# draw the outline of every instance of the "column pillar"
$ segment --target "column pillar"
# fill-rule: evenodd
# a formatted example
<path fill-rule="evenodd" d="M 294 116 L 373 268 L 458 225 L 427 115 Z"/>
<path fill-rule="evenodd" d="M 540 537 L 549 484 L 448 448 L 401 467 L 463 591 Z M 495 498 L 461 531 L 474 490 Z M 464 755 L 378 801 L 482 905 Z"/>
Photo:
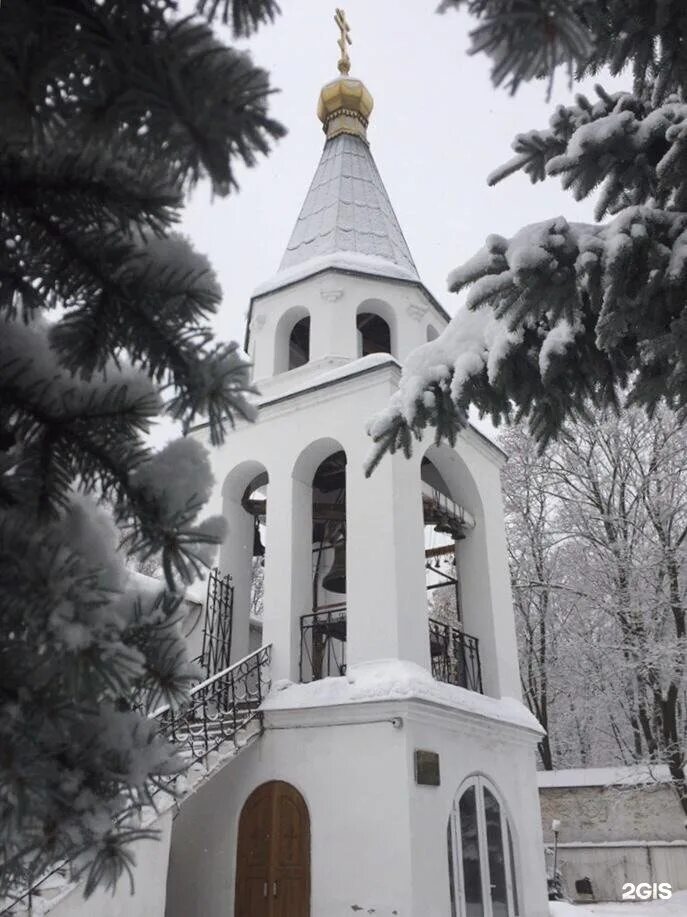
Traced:
<path fill-rule="evenodd" d="M 424 544 L 418 451 L 410 460 L 399 454 L 385 457 L 369 479 L 364 478 L 363 463 L 370 441 L 360 443 L 360 449 L 348 455 L 347 474 L 347 655 L 349 664 L 370 660 L 394 658 L 416 662 L 427 669 L 430 665 L 424 563 Z"/>
<path fill-rule="evenodd" d="M 298 667 L 300 636 L 300 617 L 311 610 L 311 588 L 312 553 L 311 546 L 312 518 L 312 488 L 291 476 L 290 471 L 283 470 L 270 478 L 269 498 L 272 512 L 268 509 L 266 533 L 266 556 L 264 586 L 263 643 L 272 643 L 272 680 L 286 679 L 299 681 Z"/>
<path fill-rule="evenodd" d="M 242 658 L 249 653 L 249 640 L 250 626 L 249 622 L 252 575 L 252 557 L 254 526 L 253 517 L 242 507 L 240 500 L 225 495 L 223 512 L 228 528 L 228 534 L 221 547 L 219 568 L 222 574 L 231 574 L 234 592 L 233 597 L 231 647 L 231 663 Z"/>

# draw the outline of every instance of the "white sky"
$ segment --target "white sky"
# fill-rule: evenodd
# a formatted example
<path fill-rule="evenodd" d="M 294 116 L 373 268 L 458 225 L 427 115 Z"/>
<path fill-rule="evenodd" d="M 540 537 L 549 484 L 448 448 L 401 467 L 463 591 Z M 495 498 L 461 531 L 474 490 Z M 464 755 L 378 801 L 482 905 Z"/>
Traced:
<path fill-rule="evenodd" d="M 447 272 L 472 255 L 492 232 L 508 235 L 527 223 L 562 214 L 569 219 L 592 221 L 592 202 L 577 203 L 553 180 L 533 186 L 524 175 L 517 174 L 491 190 L 486 184 L 487 173 L 513 155 L 509 146 L 516 133 L 547 126 L 554 104 L 570 102 L 572 96 L 562 73 L 557 80 L 552 102 L 547 103 L 544 83 L 527 85 L 514 97 L 492 87 L 488 61 L 483 55 L 467 56 L 468 30 L 475 23 L 465 14 L 436 15 L 437 0 L 347 0 L 345 7 L 352 32 L 352 76 L 363 79 L 376 101 L 368 133 L 374 156 L 423 281 L 451 314 L 459 299 L 445 290 Z M 182 225 L 198 249 L 208 254 L 218 274 L 225 297 L 215 328 L 222 339 L 243 339 L 244 322 L 252 290 L 276 271 L 320 156 L 325 137 L 315 113 L 320 86 L 336 76 L 338 31 L 333 22 L 334 5 L 320 0 L 283 0 L 283 15 L 241 45 L 249 49 L 255 61 L 270 72 L 273 85 L 282 91 L 273 97 L 272 113 L 290 132 L 256 168 L 240 170 L 240 192 L 212 202 L 207 186 L 196 189 Z M 217 30 L 228 43 L 232 37 L 221 27 Z"/>

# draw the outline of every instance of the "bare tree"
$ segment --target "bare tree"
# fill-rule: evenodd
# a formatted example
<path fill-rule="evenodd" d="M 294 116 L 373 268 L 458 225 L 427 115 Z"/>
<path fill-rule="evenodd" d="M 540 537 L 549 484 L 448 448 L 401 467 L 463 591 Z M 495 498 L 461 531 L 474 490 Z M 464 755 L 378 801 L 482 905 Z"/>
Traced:
<path fill-rule="evenodd" d="M 564 438 L 540 457 L 525 433 L 515 427 L 501 440 L 512 456 L 504 478 L 511 567 L 521 649 L 523 691 L 527 703 L 550 733 L 540 752 L 543 765 L 647 762 L 667 765 L 683 811 L 687 814 L 687 788 L 685 782 L 685 636 L 687 552 L 687 433 L 669 411 L 657 412 L 651 420 L 638 410 L 617 415 L 603 414 L 567 430 Z"/>

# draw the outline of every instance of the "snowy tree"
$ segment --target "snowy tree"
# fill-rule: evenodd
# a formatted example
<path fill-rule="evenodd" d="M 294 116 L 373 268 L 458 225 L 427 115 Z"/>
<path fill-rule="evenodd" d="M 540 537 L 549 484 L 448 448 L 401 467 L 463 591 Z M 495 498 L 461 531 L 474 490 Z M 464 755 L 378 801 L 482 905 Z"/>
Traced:
<path fill-rule="evenodd" d="M 685 719 L 687 644 L 684 621 L 687 608 L 687 472 L 683 459 L 687 446 L 687 432 L 670 412 L 661 409 L 651 421 L 637 408 L 617 417 L 609 412 L 596 414 L 593 422 L 564 428 L 564 436 L 541 458 L 532 439 L 517 428 L 503 438 L 512 455 L 504 480 L 511 563 L 520 644 L 524 695 L 534 714 L 545 717 L 550 733 L 549 761 L 542 751 L 544 765 L 606 764 L 613 760 L 667 765 L 682 808 L 687 813 L 685 774 L 687 723 Z"/>
<path fill-rule="evenodd" d="M 252 571 L 250 601 L 250 615 L 253 617 L 262 617 L 264 605 L 264 571 L 265 567 L 264 560 L 264 556 L 257 556 L 252 558 Z"/>
<path fill-rule="evenodd" d="M 491 234 L 480 252 L 449 275 L 449 288 L 456 293 L 470 289 L 445 333 L 408 356 L 399 392 L 387 409 L 371 422 L 370 431 L 378 445 L 372 465 L 387 450 L 411 450 L 412 438 L 431 425 L 439 439 L 453 441 L 471 405 L 498 422 L 524 418 L 540 446 L 557 436 L 566 420 L 584 416 L 588 405 L 615 406 L 619 398 L 652 411 L 663 402 L 683 416 L 687 407 L 687 385 L 684 364 L 687 324 L 687 23 L 682 0 L 445 0 L 441 8 L 465 7 L 478 18 L 472 49 L 492 55 L 494 81 L 515 88 L 525 79 L 551 76 L 560 64 L 578 79 L 607 67 L 614 75 L 631 68 L 633 81 L 627 92 L 608 93 L 599 85 L 592 100 L 579 94 L 571 105 L 557 107 L 547 128 L 518 135 L 513 144 L 515 156 L 488 178 L 491 185 L 522 169 L 534 183 L 557 176 L 578 201 L 597 193 L 596 224 L 570 223 L 562 215 L 525 227 L 510 238 Z"/>
<path fill-rule="evenodd" d="M 176 440 L 156 453 L 145 442 L 151 424 L 162 411 L 184 427 L 206 419 L 213 443 L 221 443 L 235 416 L 249 417 L 248 368 L 237 346 L 215 341 L 208 321 L 220 302 L 220 291 L 208 261 L 172 231 L 187 189 L 206 175 L 219 195 L 234 189 L 236 162 L 251 164 L 283 130 L 267 115 L 268 78 L 245 54 L 221 45 L 203 16 L 179 19 L 172 0 L 14 0 L 0 6 L 0 321 L 0 894 L 35 877 L 56 860 L 71 857 L 74 870 L 88 869 L 87 892 L 101 881 L 112 885 L 130 861 L 127 843 L 141 834 L 119 816 L 148 800 L 159 781 L 180 765 L 146 713 L 155 705 L 182 699 L 194 674 L 177 624 L 183 586 L 208 562 L 222 533 L 222 520 L 199 518 L 212 483 L 207 453 L 191 439 Z M 207 16 L 220 12 L 244 35 L 276 11 L 271 0 L 200 3 Z M 143 593 L 125 563 L 127 555 L 160 561 L 166 589 Z"/>

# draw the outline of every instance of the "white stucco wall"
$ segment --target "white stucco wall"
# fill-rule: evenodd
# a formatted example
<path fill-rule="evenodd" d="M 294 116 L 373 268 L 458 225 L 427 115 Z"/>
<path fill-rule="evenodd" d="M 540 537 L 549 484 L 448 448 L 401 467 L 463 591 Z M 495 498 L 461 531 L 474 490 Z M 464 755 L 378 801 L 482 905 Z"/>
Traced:
<path fill-rule="evenodd" d="M 258 423 L 239 426 L 223 448 L 212 450 L 213 468 L 231 530 L 220 552 L 220 569 L 233 575 L 237 588 L 234 612 L 234 659 L 248 652 L 248 612 L 246 574 L 250 567 L 249 515 L 237 504 L 237 497 L 257 468 L 265 468 L 269 477 L 267 507 L 263 641 L 273 643 L 273 677 L 297 680 L 301 615 L 311 611 L 311 480 L 318 463 L 339 448 L 347 455 L 347 648 L 350 663 L 379 658 L 401 658 L 429 666 L 421 497 L 420 463 L 426 447 L 418 443 L 410 460 L 401 454 L 386 456 L 369 480 L 362 468 L 372 446 L 364 428 L 367 417 L 386 406 L 399 381 L 400 368 L 379 354 L 379 359 L 349 363 L 337 378 L 301 380 L 304 389 L 263 403 Z M 502 454 L 475 431 L 465 430 L 450 458 L 455 499 L 477 518 L 477 528 L 460 544 L 462 604 L 466 631 L 480 639 L 485 691 L 493 696 L 519 696 L 516 647 L 507 563 L 499 476 Z"/>
<path fill-rule="evenodd" d="M 346 580 L 347 652 L 349 665 L 383 659 L 407 660 L 430 668 L 425 581 L 421 462 L 427 452 L 451 491 L 451 497 L 474 517 L 477 525 L 457 550 L 465 630 L 479 639 L 485 693 L 495 698 L 521 695 L 500 488 L 503 453 L 472 429 L 462 432 L 455 449 L 431 450 L 432 436 L 415 445 L 412 457 L 387 455 L 368 480 L 363 467 L 373 445 L 365 430 L 368 419 L 386 406 L 399 385 L 401 362 L 411 349 L 426 342 L 430 325 L 441 332 L 446 320 L 420 286 L 330 271 L 253 301 L 250 350 L 260 391 L 258 422 L 239 423 L 224 447 L 210 451 L 217 484 L 211 506 L 227 516 L 230 532 L 220 552 L 220 569 L 233 575 L 236 588 L 232 656 L 241 658 L 249 648 L 248 596 L 252 522 L 239 500 L 258 468 L 268 474 L 262 641 L 272 644 L 272 680 L 299 681 L 300 618 L 312 608 L 312 478 L 320 462 L 339 449 L 346 453 Z M 185 801 L 175 821 L 170 862 L 167 917 L 228 917 L 232 915 L 238 818 L 244 802 L 255 788 L 268 780 L 285 780 L 300 790 L 310 810 L 312 835 L 312 917 L 336 917 L 358 912 L 411 917 L 446 917 L 450 914 L 446 829 L 456 790 L 471 773 L 490 777 L 511 816 L 517 850 L 522 916 L 547 917 L 541 829 L 534 762 L 537 732 L 423 701 L 397 700 L 347 704 L 319 709 L 266 711 L 267 732 Z M 357 361 L 356 312 L 376 311 L 390 321 L 394 357 L 378 354 Z M 311 316 L 310 363 L 273 377 L 290 322 L 305 311 Z M 414 751 L 419 746 L 440 753 L 441 787 L 417 787 L 414 781 Z M 395 728 L 390 720 L 401 718 L 404 728 Z"/>
<path fill-rule="evenodd" d="M 254 364 L 254 379 L 267 380 L 282 364 L 289 333 L 295 322 L 306 314 L 310 315 L 310 360 L 316 361 L 324 357 L 334 356 L 356 359 L 358 344 L 356 316 L 358 311 L 370 311 L 381 315 L 391 326 L 392 349 L 395 357 L 403 362 L 411 350 L 426 342 L 429 327 L 442 331 L 447 326 L 446 318 L 423 287 L 415 284 L 361 274 L 355 275 L 329 270 L 253 300 L 249 351 Z"/>
<path fill-rule="evenodd" d="M 398 700 L 299 710 L 268 711 L 265 736 L 238 756 L 183 805 L 173 827 L 166 917 L 230 917 L 233 913 L 237 825 L 242 805 L 257 785 L 276 779 L 291 783 L 302 793 L 310 812 L 312 845 L 312 917 L 348 917 L 352 913 L 373 913 L 378 917 L 446 917 L 450 914 L 446 827 L 456 790 L 470 773 L 486 773 L 497 787 L 510 815 L 516 840 L 522 916 L 548 917 L 540 821 L 534 776 L 534 733 L 505 723 L 489 722 L 489 728 L 476 716 L 422 701 Z M 414 785 L 414 750 L 420 746 L 440 754 L 441 784 L 438 788 Z"/>

